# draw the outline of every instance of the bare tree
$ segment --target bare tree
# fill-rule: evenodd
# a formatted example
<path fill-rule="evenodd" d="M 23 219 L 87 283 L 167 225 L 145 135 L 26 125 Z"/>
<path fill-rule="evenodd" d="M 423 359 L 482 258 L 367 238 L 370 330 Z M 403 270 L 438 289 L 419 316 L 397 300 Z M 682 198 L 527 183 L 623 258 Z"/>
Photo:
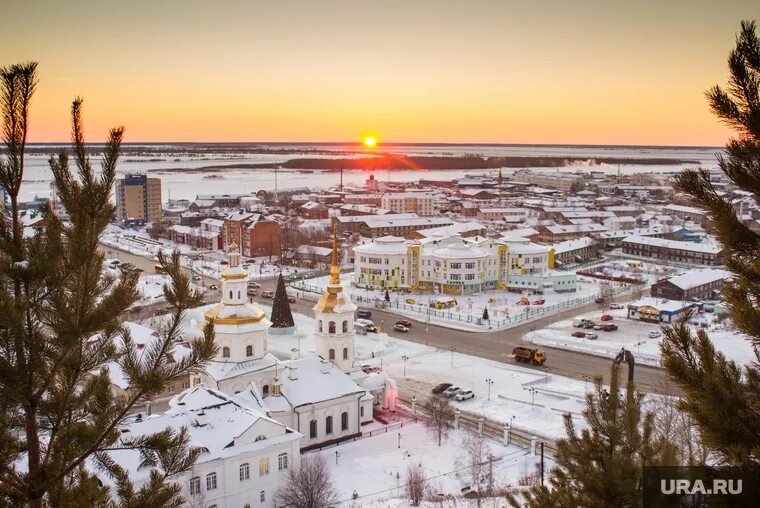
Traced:
<path fill-rule="evenodd" d="M 450 425 L 454 415 L 454 409 L 451 405 L 449 399 L 439 395 L 433 395 L 428 399 L 427 408 L 430 414 L 429 420 L 426 420 L 426 424 L 431 431 L 438 437 L 438 446 L 441 446 L 443 438 L 447 436 Z"/>
<path fill-rule="evenodd" d="M 608 281 L 607 283 L 600 284 L 600 291 L 596 300 L 600 310 L 604 310 L 609 304 L 611 300 L 612 296 L 612 288 Z"/>
<path fill-rule="evenodd" d="M 278 505 L 296 508 L 330 508 L 338 503 L 338 494 L 330 477 L 330 473 L 325 459 L 320 454 L 309 457 L 303 457 L 299 468 L 289 468 L 284 484 L 276 491 L 276 501 Z"/>
<path fill-rule="evenodd" d="M 489 450 L 482 435 L 470 433 L 468 433 L 463 440 L 462 453 L 458 460 L 461 467 L 465 469 L 470 479 L 471 489 L 478 492 L 478 505 L 480 505 L 481 489 L 481 484 L 484 479 L 484 474 L 488 472 L 489 460 L 488 454 Z"/>
<path fill-rule="evenodd" d="M 407 468 L 405 480 L 406 484 L 406 492 L 412 506 L 419 506 L 427 491 L 427 487 L 424 468 L 420 463 L 411 465 Z"/>
<path fill-rule="evenodd" d="M 678 398 L 670 396 L 652 393 L 647 397 L 646 402 L 654 415 L 654 431 L 659 436 L 666 437 L 676 445 L 678 463 L 691 466 L 705 464 L 709 454 L 709 450 L 702 441 L 694 420 L 686 413 L 678 408 Z"/>

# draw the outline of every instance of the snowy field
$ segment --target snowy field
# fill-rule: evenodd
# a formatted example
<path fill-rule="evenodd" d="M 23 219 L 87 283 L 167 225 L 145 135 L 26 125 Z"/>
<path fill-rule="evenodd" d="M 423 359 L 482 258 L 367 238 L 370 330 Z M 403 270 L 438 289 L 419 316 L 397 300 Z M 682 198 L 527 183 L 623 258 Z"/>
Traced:
<path fill-rule="evenodd" d="M 471 469 L 467 467 L 463 445 L 467 431 L 451 431 L 443 445 L 438 447 L 437 438 L 421 423 L 409 422 L 399 429 L 335 447 L 308 453 L 304 456 L 315 454 L 322 455 L 328 464 L 343 506 L 408 506 L 403 486 L 406 470 L 412 464 L 422 464 L 432 493 L 460 496 L 461 489 L 471 485 Z M 494 456 L 493 474 L 497 487 L 516 486 L 521 477 L 535 474 L 537 457 L 531 456 L 529 452 L 513 445 L 508 446 L 486 437 L 485 442 L 488 449 L 484 454 L 485 461 L 489 452 Z M 547 471 L 553 466 L 547 459 L 544 466 Z M 354 489 L 359 497 L 355 500 L 351 499 Z M 446 501 L 445 506 L 452 506 L 455 501 Z"/>
<path fill-rule="evenodd" d="M 659 325 L 626 318 L 626 309 L 605 311 L 614 317 L 613 323 L 618 324 L 619 330 L 610 332 L 580 329 L 572 326 L 572 318 L 558 321 L 545 328 L 526 334 L 524 339 L 538 345 L 586 353 L 613 359 L 623 347 L 629 350 L 634 354 L 637 363 L 655 366 L 660 366 L 660 342 L 663 337 L 649 338 L 650 332 L 661 330 Z M 726 320 L 722 323 L 717 323 L 713 314 L 707 313 L 693 316 L 692 323 L 695 327 L 705 323 L 709 336 L 717 349 L 725 354 L 727 358 L 735 361 L 740 364 L 746 364 L 756 360 L 752 347 L 746 336 L 732 329 L 731 320 Z M 581 330 L 598 334 L 598 339 L 592 340 L 572 336 L 572 333 Z M 594 311 L 576 316 L 574 318 L 586 318 L 598 322 L 603 311 Z"/>
<path fill-rule="evenodd" d="M 435 311 L 429 310 L 429 301 L 437 295 L 411 293 L 410 295 L 389 292 L 390 304 L 384 310 L 419 321 L 433 321 L 441 326 L 472 331 L 487 331 L 493 329 L 502 329 L 524 321 L 555 312 L 559 318 L 570 307 L 590 302 L 600 294 L 602 285 L 598 280 L 585 277 L 578 277 L 577 291 L 558 293 L 550 290 L 542 294 L 533 294 L 527 291 L 522 294 L 498 290 L 485 291 L 479 294 L 454 296 L 458 304 L 448 309 Z M 344 291 L 348 292 L 354 302 L 361 307 L 373 307 L 377 301 L 384 301 L 385 291 L 359 288 L 352 284 L 354 276 L 352 272 L 341 274 L 341 281 Z M 290 293 L 308 298 L 315 299 L 323 293 L 329 280 L 328 276 L 292 282 Z M 625 290 L 621 285 L 612 283 L 611 286 L 615 292 Z M 488 309 L 489 320 L 482 320 L 484 309 Z M 538 299 L 544 300 L 543 304 L 535 304 Z"/>

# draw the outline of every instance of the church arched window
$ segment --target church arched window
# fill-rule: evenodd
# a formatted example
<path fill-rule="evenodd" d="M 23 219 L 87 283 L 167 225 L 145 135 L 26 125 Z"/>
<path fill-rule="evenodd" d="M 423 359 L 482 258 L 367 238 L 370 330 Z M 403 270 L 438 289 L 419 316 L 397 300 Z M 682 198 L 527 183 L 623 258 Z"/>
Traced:
<path fill-rule="evenodd" d="M 229 293 L 229 298 L 232 299 L 233 297 L 233 291 L 230 290 Z"/>
<path fill-rule="evenodd" d="M 230 348 L 226 346 L 222 348 L 222 354 L 223 358 L 229 358 L 230 356 Z"/>
<path fill-rule="evenodd" d="M 238 290 L 238 294 L 237 296 L 239 300 L 241 297 L 241 292 L 242 291 Z"/>
<path fill-rule="evenodd" d="M 348 331 L 348 321 L 346 320 L 344 320 L 342 324 L 342 331 L 343 333 L 347 333 Z"/>
<path fill-rule="evenodd" d="M 325 430 L 326 434 L 331 434 L 333 431 L 333 417 L 331 416 L 327 416 L 326 419 L 325 426 Z"/>
<path fill-rule="evenodd" d="M 343 358 L 344 360 L 348 359 L 348 348 L 343 348 Z"/>
<path fill-rule="evenodd" d="M 323 331 L 323 323 L 321 320 L 317 323 L 319 323 L 318 329 L 320 333 L 321 332 Z"/>
<path fill-rule="evenodd" d="M 328 327 L 328 329 L 329 333 L 333 334 L 336 333 L 336 324 L 334 321 L 330 321 Z"/>
<path fill-rule="evenodd" d="M 262 393 L 264 397 L 267 397 L 269 394 L 269 385 L 264 385 L 262 389 Z"/>
<path fill-rule="evenodd" d="M 329 352 L 329 359 L 331 360 L 335 360 L 335 351 L 334 349 L 330 349 Z"/>
<path fill-rule="evenodd" d="M 253 356 L 253 346 L 251 345 L 247 345 L 246 348 L 246 356 L 249 357 Z"/>

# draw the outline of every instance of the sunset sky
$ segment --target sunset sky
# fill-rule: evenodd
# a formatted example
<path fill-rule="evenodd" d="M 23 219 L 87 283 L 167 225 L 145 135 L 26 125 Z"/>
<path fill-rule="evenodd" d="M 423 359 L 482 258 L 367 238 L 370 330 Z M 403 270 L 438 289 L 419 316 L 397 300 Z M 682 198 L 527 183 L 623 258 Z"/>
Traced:
<path fill-rule="evenodd" d="M 39 61 L 41 80 L 32 112 L 32 141 L 68 140 L 70 100 L 76 95 L 85 97 L 85 123 L 90 141 L 102 140 L 109 126 L 126 125 L 126 141 L 357 141 L 366 135 L 375 135 L 379 142 L 446 142 L 722 145 L 730 133 L 709 113 L 703 93 L 710 85 L 726 83 L 726 58 L 742 19 L 760 18 L 758 0 L 518 1 L 323 1 L 307 0 L 247 1 L 30 1 L 4 4 L 0 44 L 0 66 L 26 60 Z"/>

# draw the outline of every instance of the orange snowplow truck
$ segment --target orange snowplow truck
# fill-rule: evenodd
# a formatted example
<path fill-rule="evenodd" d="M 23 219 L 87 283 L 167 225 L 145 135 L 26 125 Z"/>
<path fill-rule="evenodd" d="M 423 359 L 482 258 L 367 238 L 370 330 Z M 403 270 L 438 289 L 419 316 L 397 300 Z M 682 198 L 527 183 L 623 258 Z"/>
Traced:
<path fill-rule="evenodd" d="M 537 365 L 543 365 L 546 360 L 546 354 L 542 350 L 529 348 L 520 346 L 513 349 L 512 354 L 516 361 L 526 363 L 531 363 Z"/>

